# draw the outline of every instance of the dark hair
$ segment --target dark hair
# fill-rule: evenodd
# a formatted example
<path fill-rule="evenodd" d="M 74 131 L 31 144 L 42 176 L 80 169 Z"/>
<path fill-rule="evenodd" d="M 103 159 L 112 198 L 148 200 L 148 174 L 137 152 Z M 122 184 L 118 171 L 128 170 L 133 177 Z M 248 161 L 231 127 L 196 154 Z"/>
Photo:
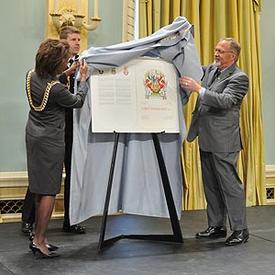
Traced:
<path fill-rule="evenodd" d="M 47 78 L 49 76 L 54 76 L 57 74 L 59 67 L 66 58 L 69 58 L 70 54 L 70 47 L 67 41 L 65 40 L 52 39 L 48 39 L 44 41 L 40 44 L 40 45 L 36 55 L 35 70 L 39 77 L 43 78 Z"/>
<path fill-rule="evenodd" d="M 75 33 L 80 34 L 80 30 L 75 27 L 71 26 L 65 26 L 60 29 L 59 38 L 62 39 L 67 39 L 68 35 L 71 34 Z"/>

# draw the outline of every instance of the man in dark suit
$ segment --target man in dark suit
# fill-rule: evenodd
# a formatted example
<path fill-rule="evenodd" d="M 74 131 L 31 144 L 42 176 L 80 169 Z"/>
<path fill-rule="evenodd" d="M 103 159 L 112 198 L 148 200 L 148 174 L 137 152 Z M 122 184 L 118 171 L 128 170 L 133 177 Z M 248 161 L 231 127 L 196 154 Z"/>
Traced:
<path fill-rule="evenodd" d="M 73 136 L 73 109 L 67 109 L 65 116 L 65 154 L 64 163 L 66 175 L 64 182 L 64 214 L 63 231 L 72 233 L 81 234 L 85 233 L 85 228 L 79 224 L 75 225 L 70 225 L 69 214 L 70 192 L 71 159 Z M 79 67 L 78 54 L 80 50 L 80 32 L 77 28 L 70 26 L 62 27 L 59 35 L 60 39 L 65 39 L 69 43 L 72 54 L 72 56 L 69 61 L 68 69 L 62 73 L 59 77 L 60 82 L 69 86 L 70 93 L 74 93 L 74 88 L 75 70 Z M 21 232 L 29 234 L 33 231 L 33 224 L 35 220 L 35 213 L 34 196 L 28 189 L 27 191 L 22 211 L 22 223 Z"/>
<path fill-rule="evenodd" d="M 203 183 L 207 202 L 208 229 L 196 234 L 196 238 L 217 238 L 226 237 L 227 233 L 226 226 L 226 216 L 228 216 L 230 227 L 233 232 L 226 240 L 226 245 L 237 245 L 247 242 L 249 235 L 247 228 L 245 202 L 245 195 L 242 183 L 237 173 L 237 163 L 239 152 L 242 148 L 239 123 L 241 103 L 248 90 L 249 82 L 247 75 L 238 68 L 236 64 L 241 50 L 240 46 L 233 38 L 226 38 L 219 41 L 215 48 L 214 63 L 204 68 L 204 76 L 201 84 L 186 76 L 179 78 L 180 86 L 192 92 L 199 93 L 195 109 L 192 115 L 192 119 L 187 139 L 190 142 L 198 137 L 201 161 Z"/>
<path fill-rule="evenodd" d="M 66 109 L 65 120 L 65 154 L 64 163 L 66 175 L 64 182 L 64 214 L 63 231 L 72 233 L 81 234 L 85 234 L 85 228 L 79 224 L 73 225 L 70 224 L 69 215 L 70 198 L 71 174 L 71 158 L 72 154 L 73 132 L 73 109 Z M 72 56 L 69 61 L 68 68 L 58 79 L 63 83 L 69 86 L 70 93 L 74 93 L 75 70 L 79 67 L 78 54 L 80 50 L 80 43 L 81 39 L 80 32 L 77 28 L 70 26 L 66 26 L 61 29 L 59 35 L 60 39 L 65 39 L 69 44 L 72 52 Z"/>

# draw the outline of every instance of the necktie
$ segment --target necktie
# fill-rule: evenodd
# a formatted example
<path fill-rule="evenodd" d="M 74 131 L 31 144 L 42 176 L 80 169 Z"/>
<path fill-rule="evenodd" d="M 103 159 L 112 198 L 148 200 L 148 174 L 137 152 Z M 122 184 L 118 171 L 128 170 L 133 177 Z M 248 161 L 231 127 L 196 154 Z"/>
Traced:
<path fill-rule="evenodd" d="M 70 67 L 74 62 L 78 60 L 79 56 L 77 53 L 76 55 L 75 55 L 69 59 L 68 63 L 68 67 Z"/>
<path fill-rule="evenodd" d="M 70 66 L 72 65 L 74 61 L 73 58 L 70 58 L 67 65 L 68 67 L 72 67 Z"/>
<path fill-rule="evenodd" d="M 219 77 L 221 73 L 221 70 L 219 69 L 217 69 L 215 73 L 215 79 Z"/>
<path fill-rule="evenodd" d="M 217 68 L 209 85 L 210 86 L 215 82 L 221 73 L 220 69 Z"/>

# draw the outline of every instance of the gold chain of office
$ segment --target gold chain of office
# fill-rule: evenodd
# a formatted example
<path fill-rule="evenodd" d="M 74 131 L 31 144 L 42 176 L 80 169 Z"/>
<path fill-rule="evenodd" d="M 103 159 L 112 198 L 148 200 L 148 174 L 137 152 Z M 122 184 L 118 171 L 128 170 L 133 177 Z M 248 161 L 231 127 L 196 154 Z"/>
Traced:
<path fill-rule="evenodd" d="M 30 105 L 35 111 L 40 112 L 44 110 L 48 101 L 49 95 L 51 88 L 56 84 L 60 82 L 58 81 L 52 81 L 48 83 L 45 89 L 45 90 L 41 104 L 39 106 L 35 106 L 33 103 L 31 95 L 31 89 L 30 85 L 31 79 L 31 75 L 34 71 L 35 70 L 30 70 L 27 75 L 27 85 L 26 83 L 27 88 L 27 92 L 28 100 Z"/>

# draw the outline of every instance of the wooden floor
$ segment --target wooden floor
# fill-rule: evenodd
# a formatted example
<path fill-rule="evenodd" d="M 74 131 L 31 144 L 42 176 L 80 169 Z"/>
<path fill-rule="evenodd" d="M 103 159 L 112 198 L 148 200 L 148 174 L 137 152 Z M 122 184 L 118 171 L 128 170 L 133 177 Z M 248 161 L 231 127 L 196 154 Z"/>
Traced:
<path fill-rule="evenodd" d="M 51 222 L 48 234 L 50 242 L 60 246 L 61 258 L 37 260 L 28 249 L 28 240 L 20 231 L 20 223 L 0 224 L 0 275 L 5 274 L 79 274 L 117 275 L 182 274 L 198 275 L 205 274 L 222 274 L 226 275 L 233 274 L 245 274 L 254 275 L 275 274 L 275 206 L 264 206 L 247 208 L 248 221 L 250 234 L 249 242 L 243 245 L 234 247 L 225 247 L 223 238 L 212 241 L 198 240 L 194 238 L 196 232 L 206 228 L 206 211 L 186 211 L 182 213 L 181 226 L 184 239 L 184 244 L 167 243 L 148 241 L 123 239 L 115 243 L 100 254 L 97 253 L 97 249 L 101 219 L 100 217 L 91 218 L 84 223 L 87 229 L 87 235 L 73 235 L 61 231 L 62 220 L 55 220 Z M 165 219 L 126 215 L 108 217 L 106 237 L 121 234 L 164 234 L 170 233 L 170 225 L 169 220 Z"/>

